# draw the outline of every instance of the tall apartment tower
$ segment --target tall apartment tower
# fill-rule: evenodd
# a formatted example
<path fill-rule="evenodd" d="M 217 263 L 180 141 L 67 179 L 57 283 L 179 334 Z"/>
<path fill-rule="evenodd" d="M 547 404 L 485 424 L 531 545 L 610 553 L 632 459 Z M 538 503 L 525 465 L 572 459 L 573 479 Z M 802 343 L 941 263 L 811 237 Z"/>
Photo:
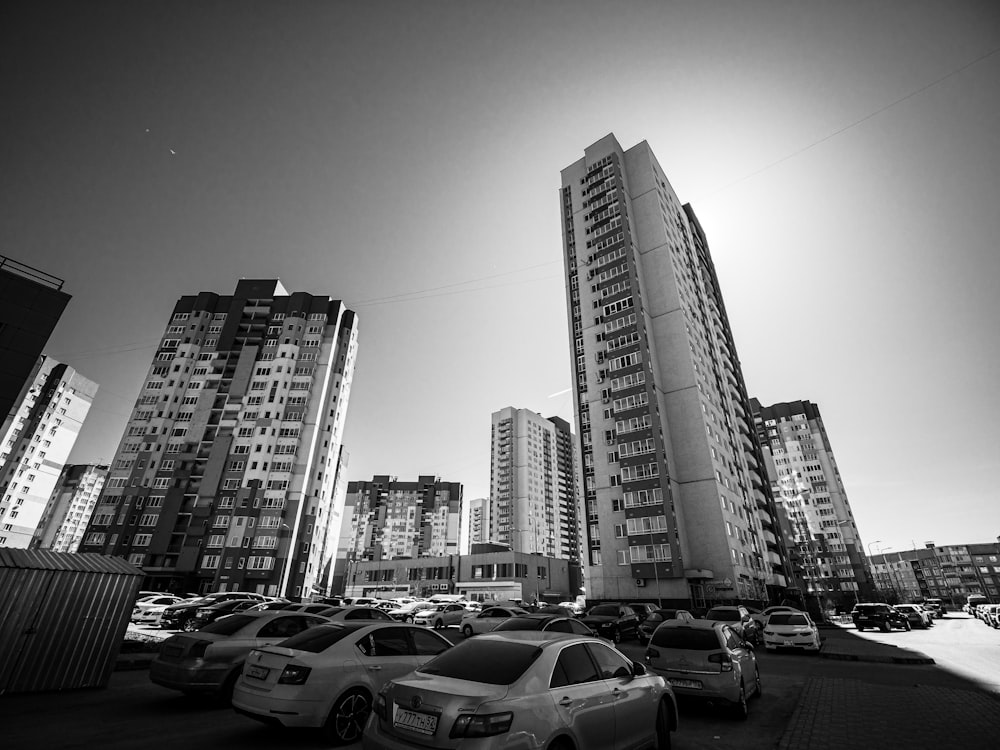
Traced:
<path fill-rule="evenodd" d="M 0 439 L 0 546 L 26 548 L 30 546 L 64 466 L 70 454 L 96 395 L 98 386 L 68 366 L 43 355 L 37 361 L 21 400 L 11 412 Z"/>
<path fill-rule="evenodd" d="M 76 552 L 82 539 L 107 477 L 108 466 L 89 464 L 71 464 L 64 467 L 39 523 L 30 546 L 35 549 L 43 549 L 59 552 Z"/>
<path fill-rule="evenodd" d="M 584 157 L 562 171 L 561 201 L 570 341 L 583 479 L 588 597 L 599 599 L 641 598 L 703 606 L 735 599 L 778 600 L 786 587 L 786 565 L 769 488 L 762 475 L 760 446 L 756 443 L 743 376 L 705 235 L 689 204 L 682 207 L 646 142 L 624 151 L 612 134 L 586 148 Z"/>
<path fill-rule="evenodd" d="M 341 539 L 342 566 L 351 560 L 384 560 L 406 557 L 410 558 L 442 556 L 459 553 L 460 519 L 463 487 L 459 482 L 443 482 L 439 477 L 420 475 L 417 481 L 401 481 L 389 475 L 375 475 L 371 481 L 352 481 L 348 485 Z"/>
<path fill-rule="evenodd" d="M 479 544 L 487 543 L 490 539 L 490 498 L 476 498 L 468 502 L 468 545 Z"/>
<path fill-rule="evenodd" d="M 544 418 L 531 410 L 507 407 L 493 413 L 491 433 L 491 488 L 489 522 L 489 541 L 508 545 L 513 551 L 578 561 L 580 555 L 576 452 L 569 424 L 559 417 Z"/>
<path fill-rule="evenodd" d="M 357 350 L 357 318 L 338 300 L 302 292 L 288 293 L 278 280 L 242 279 L 231 296 L 207 292 L 179 298 L 171 314 L 111 467 L 110 476 L 79 551 L 123 556 L 147 573 L 147 587 L 184 591 L 242 590 L 298 598 L 323 592 L 323 577 L 334 537 L 326 532 L 337 510 L 334 506 L 341 444 Z"/>
<path fill-rule="evenodd" d="M 767 474 L 773 495 L 782 510 L 787 529 L 785 536 L 795 576 L 805 598 L 819 599 L 837 606 L 849 606 L 875 594 L 863 545 L 818 407 L 809 401 L 796 401 L 764 406 L 755 398 L 750 400 L 760 443 L 763 447 Z"/>
<path fill-rule="evenodd" d="M 62 290 L 63 280 L 0 254 L 0 434 L 5 434 L 32 380 L 32 376 L 44 348 L 71 297 Z"/>

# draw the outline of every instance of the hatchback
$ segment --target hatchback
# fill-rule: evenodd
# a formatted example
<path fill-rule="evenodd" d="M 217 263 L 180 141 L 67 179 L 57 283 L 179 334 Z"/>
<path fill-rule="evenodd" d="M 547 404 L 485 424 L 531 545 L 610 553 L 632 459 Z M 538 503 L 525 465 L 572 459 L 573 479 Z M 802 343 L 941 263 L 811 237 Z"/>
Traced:
<path fill-rule="evenodd" d="M 373 697 L 387 680 L 404 676 L 452 646 L 446 639 L 421 627 L 394 622 L 354 622 L 332 623 L 312 628 L 277 645 L 251 651 L 233 695 L 233 706 L 238 712 L 259 720 L 289 727 L 320 727 L 331 742 L 344 745 L 358 740 L 370 713 Z"/>
<path fill-rule="evenodd" d="M 776 612 L 769 615 L 763 630 L 763 639 L 765 647 L 769 650 L 776 650 L 780 648 L 799 648 L 809 651 L 819 651 L 821 646 L 821 639 L 818 628 L 806 612 Z"/>
<path fill-rule="evenodd" d="M 671 609 L 657 609 L 646 618 L 638 627 L 637 638 L 640 644 L 644 646 L 649 642 L 652 634 L 662 622 L 673 619 L 688 620 L 694 619 L 693 615 L 687 610 L 669 608 Z"/>
<path fill-rule="evenodd" d="M 432 747 L 441 750 L 474 747 L 480 750 L 519 747 L 545 748 L 572 747 L 581 750 L 607 750 L 611 748 L 670 747 L 670 732 L 677 727 L 676 702 L 664 678 L 650 673 L 605 642 L 595 638 L 558 633 L 514 632 L 491 633 L 460 643 L 407 676 L 386 683 L 377 696 L 363 739 L 365 750 L 401 750 Z"/>
<path fill-rule="evenodd" d="M 762 689 L 757 660 L 753 648 L 747 643 L 726 623 L 704 620 L 681 621 L 672 619 L 661 624 L 654 633 L 645 653 L 645 660 L 652 670 L 666 677 L 675 693 L 710 700 L 722 700 L 731 705 L 737 718 L 746 720 L 748 713 L 747 697 L 761 695 Z"/>
<path fill-rule="evenodd" d="M 280 642 L 308 628 L 329 621 L 314 614 L 276 612 L 243 612 L 226 617 L 208 625 L 200 631 L 171 636 L 164 641 L 157 656 L 150 665 L 150 678 L 153 683 L 187 693 L 217 693 L 228 697 L 240 674 L 245 658 L 252 649 Z"/>

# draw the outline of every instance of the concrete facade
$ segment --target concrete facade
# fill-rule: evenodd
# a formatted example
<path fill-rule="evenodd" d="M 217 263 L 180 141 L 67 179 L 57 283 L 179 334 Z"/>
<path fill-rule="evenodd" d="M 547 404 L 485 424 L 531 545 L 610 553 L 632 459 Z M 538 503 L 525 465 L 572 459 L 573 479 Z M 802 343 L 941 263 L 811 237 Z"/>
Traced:
<path fill-rule="evenodd" d="M 600 599 L 655 598 L 704 606 L 736 599 L 762 602 L 783 597 L 787 572 L 769 486 L 765 482 L 740 366 L 706 237 L 690 206 L 682 206 L 645 141 L 625 151 L 611 134 L 585 149 L 585 156 L 562 171 L 561 200 L 569 334 L 574 365 L 573 380 L 582 463 L 588 597 Z"/>
<path fill-rule="evenodd" d="M 79 546 L 105 482 L 109 467 L 105 465 L 77 464 L 64 467 L 34 535 L 31 545 L 32 549 L 46 549 L 58 552 L 77 552 Z"/>
<path fill-rule="evenodd" d="M 970 594 L 983 594 L 992 603 L 1000 603 L 1000 537 L 996 542 L 938 546 L 929 541 L 921 548 L 891 552 L 883 551 L 868 558 L 877 591 L 876 598 L 892 602 L 904 602 L 921 601 L 927 598 L 940 598 L 953 607 L 962 607 Z"/>
<path fill-rule="evenodd" d="M 288 293 L 278 280 L 242 279 L 231 296 L 207 292 L 180 298 L 171 314 L 113 462 L 111 472 L 80 549 L 125 557 L 146 573 L 145 587 L 181 591 L 246 590 L 298 599 L 324 592 L 336 537 L 328 528 L 336 522 L 342 439 L 358 345 L 358 318 L 337 299 L 302 292 Z"/>

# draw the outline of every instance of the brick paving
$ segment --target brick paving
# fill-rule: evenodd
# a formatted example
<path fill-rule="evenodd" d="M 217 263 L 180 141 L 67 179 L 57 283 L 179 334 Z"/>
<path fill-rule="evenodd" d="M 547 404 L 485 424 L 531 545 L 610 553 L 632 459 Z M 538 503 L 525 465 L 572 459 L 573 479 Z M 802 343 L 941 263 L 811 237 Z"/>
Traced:
<path fill-rule="evenodd" d="M 872 684 L 852 679 L 814 678 L 807 681 L 799 702 L 779 742 L 778 750 L 842 750 L 846 748 L 904 748 L 908 750 L 959 748 L 963 750 L 995 750 L 1000 747 L 1000 701 L 985 692 L 921 685 L 901 687 Z"/>

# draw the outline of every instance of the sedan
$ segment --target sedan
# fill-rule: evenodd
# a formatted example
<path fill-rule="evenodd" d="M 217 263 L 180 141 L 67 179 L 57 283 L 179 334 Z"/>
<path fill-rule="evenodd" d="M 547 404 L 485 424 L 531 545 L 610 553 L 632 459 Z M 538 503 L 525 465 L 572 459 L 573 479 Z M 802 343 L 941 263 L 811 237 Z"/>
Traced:
<path fill-rule="evenodd" d="M 765 648 L 769 650 L 776 650 L 780 648 L 799 648 L 809 651 L 819 651 L 821 647 L 821 640 L 818 628 L 807 613 L 801 612 L 775 612 L 768 617 L 763 630 L 763 637 Z"/>
<path fill-rule="evenodd" d="M 909 604 L 897 604 L 895 609 L 905 615 L 912 627 L 925 629 L 933 626 L 933 614 L 919 605 Z"/>
<path fill-rule="evenodd" d="M 617 643 L 627 637 L 638 637 L 639 618 L 633 610 L 623 605 L 617 604 L 602 604 L 593 607 L 581 618 L 584 623 L 602 637 Z"/>
<path fill-rule="evenodd" d="M 437 605 L 432 609 L 425 609 L 417 612 L 413 618 L 413 624 L 424 626 L 430 626 L 437 630 L 454 625 L 460 626 L 463 619 L 469 612 L 464 605 L 455 603 Z"/>
<path fill-rule="evenodd" d="M 278 612 L 243 612 L 226 617 L 208 625 L 200 631 L 175 635 L 166 639 L 161 646 L 160 652 L 150 665 L 150 678 L 153 683 L 189 694 L 212 693 L 227 697 L 238 679 L 246 657 L 252 649 L 280 642 L 312 626 L 328 622 L 325 618 L 314 615 Z"/>
<path fill-rule="evenodd" d="M 541 612 L 507 618 L 501 622 L 491 631 L 492 633 L 516 631 L 533 631 L 560 632 L 595 637 L 596 633 L 576 617 L 557 614 L 546 614 Z"/>
<path fill-rule="evenodd" d="M 388 614 L 395 620 L 405 622 L 413 622 L 414 617 L 420 610 L 433 609 L 439 606 L 431 602 L 421 601 L 401 605 L 397 608 L 388 611 Z"/>
<path fill-rule="evenodd" d="M 197 630 L 223 617 L 255 607 L 260 603 L 256 600 L 250 599 L 243 600 L 239 599 L 232 599 L 201 607 L 197 609 L 194 619 Z"/>
<path fill-rule="evenodd" d="M 467 637 L 488 632 L 506 618 L 528 614 L 526 610 L 516 607 L 498 607 L 488 607 L 477 613 L 467 611 L 460 622 L 460 629 L 463 635 Z"/>
<path fill-rule="evenodd" d="M 154 608 L 158 608 L 161 613 L 164 607 L 182 602 L 182 598 L 171 595 L 161 595 L 157 596 L 149 596 L 139 600 L 134 605 L 131 617 L 132 621 L 140 621 L 140 617 L 146 612 Z"/>
<path fill-rule="evenodd" d="M 377 696 L 362 742 L 365 750 L 405 750 L 411 748 L 447 748 L 474 747 L 480 750 L 518 747 L 529 748 L 571 747 L 580 750 L 605 750 L 609 748 L 670 747 L 670 732 L 678 727 L 674 694 L 662 677 L 652 674 L 600 639 L 558 633 L 510 631 L 464 641 L 406 676 L 386 683 Z"/>
<path fill-rule="evenodd" d="M 758 666 L 754 650 L 728 624 L 706 620 L 679 621 L 671 620 L 661 624 L 654 633 L 644 656 L 650 668 L 666 677 L 677 694 L 724 702 L 732 706 L 736 718 L 745 720 L 748 715 L 747 697 L 762 693 Z"/>
<path fill-rule="evenodd" d="M 238 712 L 262 721 L 277 722 L 286 727 L 319 727 L 333 744 L 347 744 L 358 740 L 370 713 L 373 697 L 387 680 L 404 676 L 453 646 L 446 639 L 423 628 L 400 623 L 355 621 L 334 623 L 312 628 L 279 644 L 251 651 L 233 695 L 233 706 Z"/>

